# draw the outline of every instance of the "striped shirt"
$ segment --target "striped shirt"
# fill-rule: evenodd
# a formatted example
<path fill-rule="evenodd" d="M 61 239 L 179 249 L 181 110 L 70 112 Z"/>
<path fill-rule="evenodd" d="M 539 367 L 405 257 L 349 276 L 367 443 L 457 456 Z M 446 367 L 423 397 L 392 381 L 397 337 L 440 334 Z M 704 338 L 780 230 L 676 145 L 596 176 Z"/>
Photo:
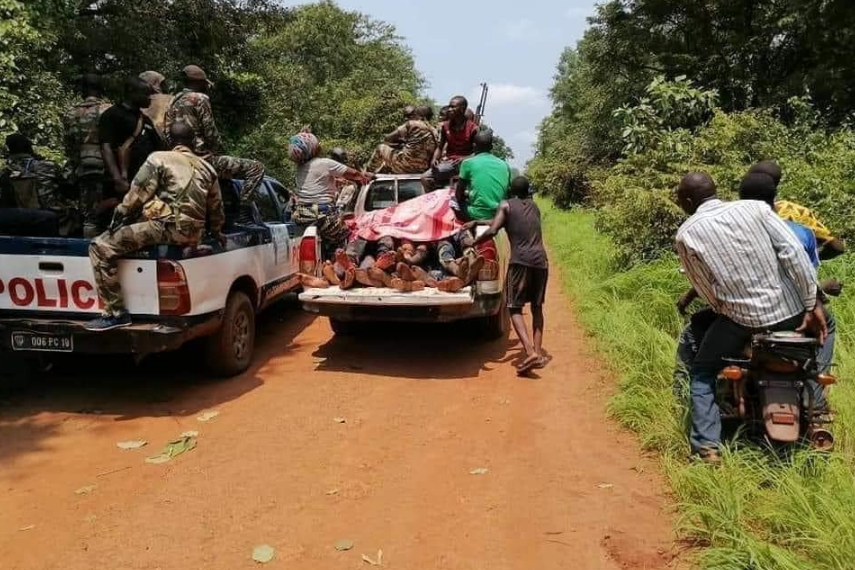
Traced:
<path fill-rule="evenodd" d="M 797 237 L 766 203 L 748 200 L 726 203 L 714 198 L 702 204 L 694 215 L 681 226 L 676 237 L 677 251 L 686 274 L 695 289 L 716 312 L 748 328 L 760 329 L 779 323 L 815 307 L 817 294 L 816 272 Z"/>

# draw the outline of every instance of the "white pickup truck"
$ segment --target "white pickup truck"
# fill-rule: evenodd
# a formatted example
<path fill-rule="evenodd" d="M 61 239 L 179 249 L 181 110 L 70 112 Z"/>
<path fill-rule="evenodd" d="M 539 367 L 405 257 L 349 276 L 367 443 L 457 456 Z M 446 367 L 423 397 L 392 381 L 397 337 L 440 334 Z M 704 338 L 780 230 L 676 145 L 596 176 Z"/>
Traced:
<path fill-rule="evenodd" d="M 337 287 L 325 289 L 306 289 L 299 297 L 305 311 L 328 317 L 333 331 L 340 335 L 351 333 L 353 322 L 378 321 L 431 322 L 449 322 L 477 319 L 481 324 L 482 331 L 487 338 L 498 338 L 508 334 L 510 323 L 505 294 L 505 279 L 510 250 L 506 234 L 502 231 L 496 238 L 479 246 L 479 253 L 494 263 L 487 265 L 473 285 L 455 293 L 448 293 L 429 288 L 419 292 L 405 293 L 385 288 L 356 288 L 343 291 Z M 358 217 L 367 212 L 386 208 L 422 195 L 424 191 L 419 177 L 412 175 L 381 175 L 357 192 L 348 210 Z M 478 227 L 479 232 L 486 231 L 486 227 Z"/>
<path fill-rule="evenodd" d="M 133 320 L 132 327 L 104 332 L 87 332 L 83 325 L 99 313 L 100 307 L 88 253 L 89 239 L 0 237 L 0 351 L 11 351 L 23 356 L 49 353 L 132 354 L 139 358 L 149 354 L 176 349 L 191 340 L 205 336 L 206 362 L 214 374 L 226 376 L 236 375 L 250 366 L 254 349 L 256 313 L 301 287 L 297 272 L 313 273 L 321 253 L 314 226 L 302 231 L 288 220 L 287 193 L 279 182 L 267 177 L 253 198 L 253 204 L 241 207 L 238 198 L 240 181 L 222 183 L 226 217 L 226 248 L 211 240 L 194 250 L 165 246 L 143 250 L 120 261 L 119 272 L 126 303 Z"/>

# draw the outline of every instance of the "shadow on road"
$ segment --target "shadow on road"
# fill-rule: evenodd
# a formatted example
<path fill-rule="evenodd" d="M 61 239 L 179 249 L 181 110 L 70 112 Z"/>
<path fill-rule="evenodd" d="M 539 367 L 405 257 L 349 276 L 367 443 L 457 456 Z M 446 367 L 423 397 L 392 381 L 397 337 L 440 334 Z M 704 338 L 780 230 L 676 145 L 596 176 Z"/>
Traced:
<path fill-rule="evenodd" d="M 76 356 L 57 361 L 51 371 L 31 379 L 29 383 L 0 395 L 0 464 L 9 456 L 35 450 L 57 430 L 63 418 L 35 421 L 33 417 L 42 412 L 52 412 L 114 416 L 117 422 L 143 417 L 158 417 L 176 415 L 190 415 L 235 399 L 263 384 L 256 374 L 271 358 L 280 353 L 314 318 L 292 303 L 283 303 L 270 308 L 260 316 L 257 325 L 256 356 L 252 368 L 242 375 L 229 379 L 214 378 L 206 371 L 200 345 L 190 344 L 178 351 L 149 357 L 137 366 L 130 357 L 98 356 Z"/>
<path fill-rule="evenodd" d="M 508 366 L 518 357 L 513 349 L 519 344 L 519 340 L 504 338 L 494 341 L 483 340 L 473 323 L 464 322 L 445 324 L 373 323 L 358 327 L 351 336 L 334 336 L 314 352 L 313 356 L 324 360 L 318 364 L 317 371 L 355 373 L 423 380 L 451 380 L 477 377 L 482 371 L 491 371 L 497 366 Z"/>

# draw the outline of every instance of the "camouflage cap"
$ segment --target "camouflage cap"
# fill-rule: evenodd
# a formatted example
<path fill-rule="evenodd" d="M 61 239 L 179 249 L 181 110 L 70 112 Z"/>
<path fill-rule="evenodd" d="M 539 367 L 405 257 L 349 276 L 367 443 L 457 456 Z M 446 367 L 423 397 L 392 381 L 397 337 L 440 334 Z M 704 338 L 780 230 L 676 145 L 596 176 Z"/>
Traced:
<path fill-rule="evenodd" d="M 195 65 L 187 65 L 182 71 L 182 76 L 186 79 L 198 81 L 206 81 L 209 87 L 213 87 L 214 84 L 208 79 L 206 74 L 204 70 L 200 67 Z"/>

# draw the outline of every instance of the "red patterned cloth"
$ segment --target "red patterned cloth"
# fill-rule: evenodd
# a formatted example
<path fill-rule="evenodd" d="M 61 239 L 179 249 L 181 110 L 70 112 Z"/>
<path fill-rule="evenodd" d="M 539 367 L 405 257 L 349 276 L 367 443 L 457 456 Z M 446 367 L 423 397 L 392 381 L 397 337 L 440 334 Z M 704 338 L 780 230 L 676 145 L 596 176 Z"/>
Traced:
<path fill-rule="evenodd" d="M 438 241 L 458 233 L 463 227 L 450 205 L 453 194 L 453 189 L 444 189 L 432 192 L 389 208 L 368 213 L 355 220 L 356 236 L 371 241 L 376 241 L 385 236 L 421 243 Z"/>

